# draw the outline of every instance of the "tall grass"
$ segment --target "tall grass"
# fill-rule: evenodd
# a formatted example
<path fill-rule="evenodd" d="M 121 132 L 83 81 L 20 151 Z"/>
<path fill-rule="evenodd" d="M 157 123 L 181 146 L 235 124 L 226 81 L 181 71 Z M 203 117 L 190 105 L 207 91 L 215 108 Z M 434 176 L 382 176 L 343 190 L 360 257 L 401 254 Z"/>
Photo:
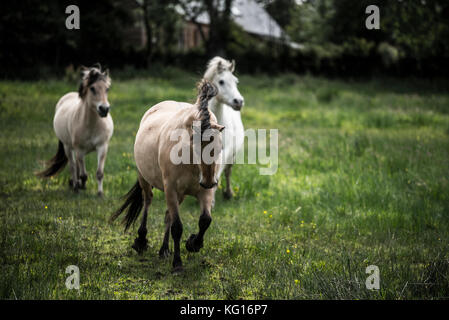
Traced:
<path fill-rule="evenodd" d="M 130 248 L 138 227 L 125 234 L 121 225 L 108 223 L 109 216 L 121 203 L 120 196 L 127 192 L 137 177 L 132 153 L 134 140 L 142 114 L 153 104 L 168 99 L 192 102 L 195 97 L 194 85 L 199 76 L 171 70 L 162 76 L 142 76 L 133 79 L 125 75 L 113 80 L 110 97 L 115 128 L 106 163 L 104 183 L 106 198 L 102 200 L 95 196 L 95 155 L 87 156 L 88 190 L 74 195 L 68 189 L 68 171 L 49 181 L 37 180 L 32 172 L 40 168 L 39 160 L 47 159 L 56 152 L 57 140 L 52 129 L 54 106 L 60 95 L 76 89 L 76 84 L 62 81 L 18 82 L 0 82 L 0 268 L 0 298 L 7 299 L 241 299 L 437 299 L 449 297 L 449 198 L 449 94 L 439 86 L 416 80 L 405 81 L 382 79 L 363 82 L 348 82 L 303 76 L 285 75 L 273 79 L 266 76 L 240 76 L 240 88 L 246 102 L 242 114 L 245 128 L 279 128 L 279 169 L 274 176 L 260 176 L 258 165 L 236 165 L 233 171 L 234 199 L 225 202 L 219 188 L 211 226 L 205 237 L 205 246 L 199 254 L 190 254 L 182 247 L 185 269 L 182 275 L 171 275 L 171 261 L 158 259 L 157 252 L 162 242 L 165 205 L 164 194 L 156 190 L 149 216 L 149 250 L 141 257 Z M 197 229 L 200 212 L 196 200 L 188 198 L 181 207 L 181 218 L 184 224 L 184 240 Z M 81 287 L 79 291 L 65 289 L 65 270 L 68 265 L 77 265 L 80 269 Z M 380 290 L 367 290 L 365 268 L 376 264 L 380 270 Z"/>

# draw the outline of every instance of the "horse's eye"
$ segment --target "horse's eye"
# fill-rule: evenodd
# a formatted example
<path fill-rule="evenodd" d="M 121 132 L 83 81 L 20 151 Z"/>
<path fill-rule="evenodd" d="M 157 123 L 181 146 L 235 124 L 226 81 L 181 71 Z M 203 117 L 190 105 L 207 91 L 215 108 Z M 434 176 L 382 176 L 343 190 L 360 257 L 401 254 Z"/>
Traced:
<path fill-rule="evenodd" d="M 109 90 L 109 88 L 107 88 L 106 91 L 107 93 Z"/>
<path fill-rule="evenodd" d="M 219 80 L 219 85 L 224 85 L 224 81 L 223 80 Z"/>
<path fill-rule="evenodd" d="M 96 91 L 94 87 L 90 87 L 91 92 L 94 94 L 96 94 Z"/>

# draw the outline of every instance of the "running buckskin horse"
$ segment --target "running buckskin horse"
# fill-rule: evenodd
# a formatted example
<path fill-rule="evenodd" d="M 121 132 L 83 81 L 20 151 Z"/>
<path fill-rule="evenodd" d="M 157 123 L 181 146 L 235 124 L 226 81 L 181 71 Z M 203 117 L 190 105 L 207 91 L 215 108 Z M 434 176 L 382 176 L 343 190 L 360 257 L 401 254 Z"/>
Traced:
<path fill-rule="evenodd" d="M 180 244 L 183 228 L 179 213 L 179 207 L 187 194 L 198 198 L 201 210 L 199 222 L 199 232 L 190 236 L 186 242 L 186 249 L 191 252 L 198 252 L 203 246 L 203 237 L 211 222 L 211 209 L 218 180 L 218 174 L 221 163 L 221 132 L 225 127 L 218 124 L 215 116 L 208 108 L 209 100 L 217 95 L 217 88 L 208 81 L 202 81 L 199 85 L 198 99 L 194 105 L 188 103 L 172 101 L 164 101 L 153 106 L 143 116 L 136 137 L 134 148 L 134 156 L 138 172 L 138 180 L 125 197 L 125 202 L 112 216 L 110 220 L 114 220 L 127 209 L 124 220 L 125 231 L 134 223 L 143 208 L 143 217 L 138 231 L 138 235 L 132 247 L 141 255 L 147 248 L 147 220 L 148 210 L 153 198 L 152 188 L 157 188 L 165 193 L 167 208 L 165 215 L 165 233 L 162 245 L 159 251 L 159 257 L 166 257 L 170 256 L 169 245 L 170 230 L 174 244 L 173 272 L 182 271 L 182 261 L 180 255 Z M 202 138 L 201 145 L 201 159 L 197 161 L 178 162 L 173 160 L 173 151 L 180 147 L 193 155 L 194 151 L 195 126 L 197 122 L 201 123 L 200 130 Z M 179 140 L 173 139 L 173 134 L 180 130 L 185 133 Z M 204 155 L 206 150 L 210 150 L 208 160 Z"/>

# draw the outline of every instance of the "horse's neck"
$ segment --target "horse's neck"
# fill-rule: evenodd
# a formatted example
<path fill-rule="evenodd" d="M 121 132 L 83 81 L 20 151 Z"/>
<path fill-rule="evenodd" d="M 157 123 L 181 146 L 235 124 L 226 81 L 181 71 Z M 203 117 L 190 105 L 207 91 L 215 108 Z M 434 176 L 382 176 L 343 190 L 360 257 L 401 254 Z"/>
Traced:
<path fill-rule="evenodd" d="M 89 128 L 93 127 L 98 121 L 99 119 L 97 114 L 90 105 L 89 107 L 86 102 L 82 101 L 81 101 L 79 106 L 78 109 L 79 114 L 79 118 L 82 122 L 82 126 Z"/>
<path fill-rule="evenodd" d="M 217 122 L 222 125 L 224 124 L 225 119 L 223 115 L 224 109 L 224 104 L 220 103 L 215 97 L 211 99 L 209 103 L 209 110 L 213 112 L 217 119 Z"/>

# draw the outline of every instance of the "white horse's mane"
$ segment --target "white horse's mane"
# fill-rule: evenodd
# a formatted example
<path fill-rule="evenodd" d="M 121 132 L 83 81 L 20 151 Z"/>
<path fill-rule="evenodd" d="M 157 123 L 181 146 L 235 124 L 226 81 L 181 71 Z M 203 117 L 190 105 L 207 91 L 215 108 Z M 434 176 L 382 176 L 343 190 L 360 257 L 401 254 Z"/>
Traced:
<path fill-rule="evenodd" d="M 204 79 L 211 81 L 215 75 L 219 72 L 227 69 L 228 70 L 232 73 L 234 71 L 234 67 L 235 63 L 227 60 L 223 58 L 217 56 L 213 58 L 208 62 L 208 63 L 206 71 L 204 75 Z"/>

